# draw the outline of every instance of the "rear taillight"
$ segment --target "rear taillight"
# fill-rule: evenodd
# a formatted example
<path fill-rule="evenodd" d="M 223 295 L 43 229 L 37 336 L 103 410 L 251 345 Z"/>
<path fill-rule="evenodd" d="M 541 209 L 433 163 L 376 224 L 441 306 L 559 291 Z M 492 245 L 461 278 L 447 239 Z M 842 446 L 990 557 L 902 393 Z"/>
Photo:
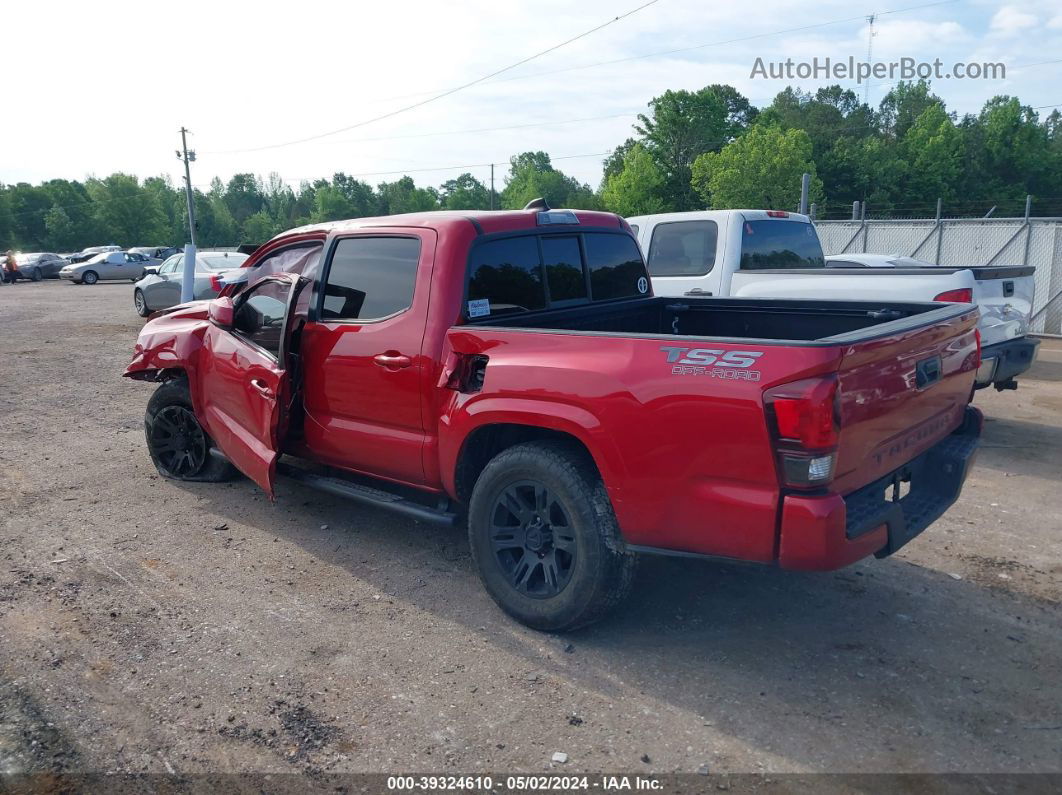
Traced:
<path fill-rule="evenodd" d="M 961 288 L 942 292 L 934 297 L 934 301 L 942 302 L 973 303 L 973 290 L 970 288 Z"/>
<path fill-rule="evenodd" d="M 770 210 L 766 211 L 766 216 L 773 218 L 789 218 L 789 213 L 785 211 L 779 211 Z"/>
<path fill-rule="evenodd" d="M 980 366 L 981 360 L 982 343 L 981 336 L 979 329 L 975 327 L 976 357 L 975 368 Z"/>
<path fill-rule="evenodd" d="M 776 447 L 781 477 L 784 485 L 796 488 L 806 488 L 824 485 L 833 477 L 840 427 L 839 390 L 836 378 L 832 377 L 807 379 L 772 388 L 764 394 L 765 405 Z"/>
<path fill-rule="evenodd" d="M 219 275 L 215 274 L 210 276 L 210 282 L 212 290 L 219 293 L 225 285 Z"/>

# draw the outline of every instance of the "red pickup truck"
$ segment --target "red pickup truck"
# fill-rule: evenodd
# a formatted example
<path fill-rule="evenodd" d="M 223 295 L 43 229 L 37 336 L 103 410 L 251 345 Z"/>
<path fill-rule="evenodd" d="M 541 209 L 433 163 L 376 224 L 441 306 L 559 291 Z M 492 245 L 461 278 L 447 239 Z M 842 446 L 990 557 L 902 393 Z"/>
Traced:
<path fill-rule="evenodd" d="M 125 376 L 160 382 L 145 417 L 148 449 L 161 475 L 184 480 L 220 480 L 238 469 L 272 495 L 278 473 L 340 495 L 434 522 L 466 520 L 474 562 L 488 592 L 510 615 L 535 628 L 564 631 L 596 620 L 628 592 L 638 552 L 730 558 L 805 570 L 832 570 L 870 555 L 888 556 L 928 526 L 956 499 L 976 451 L 982 416 L 968 405 L 979 359 L 975 306 L 955 304 L 654 297 L 641 253 L 626 221 L 607 213 L 549 209 L 538 201 L 523 211 L 421 213 L 308 226 L 280 235 L 246 261 L 248 279 L 213 300 L 176 306 L 146 323 Z"/>

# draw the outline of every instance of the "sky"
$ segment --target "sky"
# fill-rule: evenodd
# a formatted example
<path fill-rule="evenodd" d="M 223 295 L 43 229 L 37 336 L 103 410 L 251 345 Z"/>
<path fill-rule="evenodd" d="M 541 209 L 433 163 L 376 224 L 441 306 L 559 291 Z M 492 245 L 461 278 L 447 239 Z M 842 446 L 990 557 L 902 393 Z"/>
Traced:
<path fill-rule="evenodd" d="M 442 3 L 427 0 L 259 2 L 250 4 L 188 0 L 182 3 L 80 2 L 6 3 L 5 77 L 1 94 L 9 118 L 0 128 L 0 183 L 35 182 L 53 178 L 81 179 L 120 171 L 144 177 L 167 173 L 179 185 L 183 168 L 175 156 L 181 126 L 190 129 L 189 146 L 198 152 L 191 179 L 197 187 L 238 172 L 277 173 L 291 185 L 342 171 L 375 184 L 409 173 L 419 185 L 437 185 L 467 170 L 487 183 L 493 161 L 499 190 L 512 153 L 546 150 L 561 170 L 597 187 L 604 154 L 631 135 L 631 126 L 652 97 L 670 89 L 696 89 L 712 83 L 730 83 L 759 107 L 788 85 L 811 89 L 837 81 L 864 94 L 855 81 L 752 79 L 755 61 L 866 58 L 869 28 L 865 16 L 874 13 L 873 61 L 893 61 L 1004 62 L 1006 79 L 933 81 L 933 89 L 953 112 L 975 112 L 992 96 L 1011 93 L 1030 106 L 1062 106 L 1062 4 L 1057 0 L 1025 0 L 1019 3 L 964 0 L 928 5 L 933 0 L 756 0 L 751 3 L 710 3 L 703 0 L 660 0 L 597 31 L 496 77 L 381 121 L 369 121 L 488 75 L 603 24 L 649 0 L 452 0 Z M 870 79 L 869 101 L 876 106 L 893 82 Z M 348 127 L 353 129 L 295 145 L 279 145 Z"/>

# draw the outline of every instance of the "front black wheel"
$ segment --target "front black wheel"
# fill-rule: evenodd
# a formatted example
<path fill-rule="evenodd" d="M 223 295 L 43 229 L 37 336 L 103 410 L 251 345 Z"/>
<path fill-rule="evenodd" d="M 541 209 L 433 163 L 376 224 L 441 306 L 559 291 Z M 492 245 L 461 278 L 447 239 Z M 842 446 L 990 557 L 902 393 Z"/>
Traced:
<path fill-rule="evenodd" d="M 178 480 L 216 482 L 230 479 L 236 472 L 229 462 L 210 453 L 213 442 L 198 422 L 192 404 L 187 379 L 181 378 L 161 384 L 149 401 L 145 417 L 145 434 L 149 453 L 159 473 L 165 477 Z"/>
<path fill-rule="evenodd" d="M 30 277 L 32 282 L 38 282 L 42 280 L 43 276 L 39 268 L 34 268 L 32 272 Z"/>
<path fill-rule="evenodd" d="M 469 507 L 469 535 L 473 558 L 485 588 L 502 609 L 531 628 L 550 631 L 568 631 L 599 620 L 625 597 L 631 588 L 636 558 L 624 546 L 608 496 L 598 472 L 583 450 L 574 444 L 550 441 L 521 444 L 503 451 L 489 463 L 475 484 Z"/>
<path fill-rule="evenodd" d="M 96 284 L 98 280 L 99 276 L 95 272 L 90 270 L 85 272 L 82 276 L 81 281 L 83 284 L 92 285 Z"/>

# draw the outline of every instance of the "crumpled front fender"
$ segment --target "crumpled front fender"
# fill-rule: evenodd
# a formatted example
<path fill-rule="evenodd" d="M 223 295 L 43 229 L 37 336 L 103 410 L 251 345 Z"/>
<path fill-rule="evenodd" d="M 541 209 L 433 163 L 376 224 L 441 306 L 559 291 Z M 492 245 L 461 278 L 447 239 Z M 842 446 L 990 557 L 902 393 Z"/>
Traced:
<path fill-rule="evenodd" d="M 167 313 L 151 320 L 142 328 L 136 343 L 132 360 L 122 376 L 140 380 L 157 380 L 168 371 L 178 370 L 189 371 L 195 368 L 199 353 L 202 349 L 203 334 L 208 324 L 206 302 L 194 302 L 175 307 Z"/>

